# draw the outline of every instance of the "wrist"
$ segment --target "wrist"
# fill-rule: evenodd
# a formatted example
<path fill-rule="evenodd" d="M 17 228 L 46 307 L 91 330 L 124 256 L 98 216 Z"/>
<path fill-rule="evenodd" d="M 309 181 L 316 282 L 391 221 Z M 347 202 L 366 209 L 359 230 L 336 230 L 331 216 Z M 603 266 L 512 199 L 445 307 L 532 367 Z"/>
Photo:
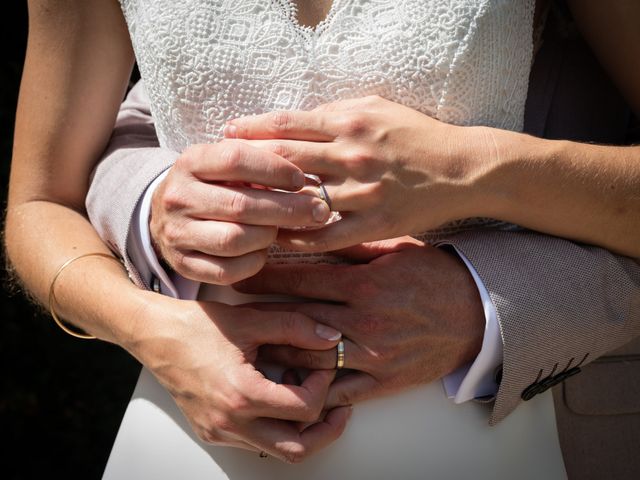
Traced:
<path fill-rule="evenodd" d="M 153 371 L 157 368 L 162 366 L 168 350 L 175 348 L 180 341 L 182 328 L 182 313 L 186 313 L 187 308 L 174 308 L 176 302 L 184 302 L 146 290 L 140 290 L 134 301 L 130 305 L 136 309 L 128 319 L 127 326 L 119 331 L 117 343 L 142 364 Z"/>
<path fill-rule="evenodd" d="M 563 147 L 563 142 L 542 139 L 522 133 L 486 127 L 478 127 L 484 139 L 484 146 L 480 146 L 483 164 L 478 170 L 475 180 L 477 192 L 480 192 L 477 212 L 474 216 L 489 217 L 512 223 L 521 223 L 523 213 L 535 207 L 534 203 L 540 201 L 544 203 L 547 199 L 541 189 L 548 180 L 541 177 L 551 170 L 548 165 L 559 157 L 559 152 Z"/>
<path fill-rule="evenodd" d="M 446 203 L 438 202 L 444 216 L 442 223 L 466 218 L 491 216 L 490 212 L 494 211 L 496 199 L 493 190 L 493 184 L 496 180 L 490 173 L 499 169 L 499 165 L 502 160 L 498 154 L 491 129 L 486 127 L 460 126 L 440 123 L 443 130 L 434 138 L 441 141 L 439 156 L 432 148 L 420 157 L 423 158 L 425 175 L 430 176 L 434 169 L 433 165 L 434 157 L 440 156 L 442 163 L 439 169 L 441 177 L 435 185 L 429 185 L 425 192 L 428 198 L 419 205 L 433 204 L 434 188 L 440 189 L 437 198 L 446 199 Z"/>
<path fill-rule="evenodd" d="M 442 245 L 441 249 L 453 258 L 456 262 L 460 275 L 456 283 L 458 285 L 457 292 L 459 305 L 460 303 L 462 313 L 459 317 L 459 321 L 465 326 L 461 331 L 465 333 L 459 336 L 460 344 L 458 360 L 456 368 L 468 363 L 477 357 L 481 350 L 485 332 L 486 324 L 486 318 L 481 297 L 480 292 L 470 268 L 453 246 L 447 245 Z"/>
<path fill-rule="evenodd" d="M 506 202 L 505 197 L 506 191 L 503 176 L 506 165 L 512 162 L 510 143 L 513 139 L 508 135 L 512 133 L 489 127 L 481 126 L 477 127 L 464 127 L 468 132 L 466 144 L 467 160 L 469 166 L 466 179 L 468 187 L 470 200 L 469 217 L 481 217 L 498 218 Z"/>

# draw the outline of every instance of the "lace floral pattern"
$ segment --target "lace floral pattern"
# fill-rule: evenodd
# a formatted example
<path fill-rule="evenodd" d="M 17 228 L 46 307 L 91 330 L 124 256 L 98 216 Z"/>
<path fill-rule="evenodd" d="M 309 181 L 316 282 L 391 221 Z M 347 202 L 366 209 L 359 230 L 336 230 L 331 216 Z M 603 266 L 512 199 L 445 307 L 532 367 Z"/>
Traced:
<path fill-rule="evenodd" d="M 302 27 L 297 23 L 295 9 L 291 0 L 121 0 L 139 65 L 151 102 L 161 145 L 179 151 L 192 143 L 217 141 L 224 122 L 235 117 L 279 109 L 309 109 L 328 101 L 376 94 L 419 110 L 446 122 L 464 125 L 479 124 L 514 130 L 521 130 L 531 60 L 533 0 L 335 0 L 328 17 L 315 28 Z"/>
<path fill-rule="evenodd" d="M 522 129 L 529 71 L 532 59 L 533 0 L 335 0 L 326 19 L 314 28 L 300 26 L 293 1 L 289 0 L 121 0 L 139 67 L 148 93 L 159 139 L 163 147 L 179 151 L 194 143 L 210 143 L 219 140 L 224 122 L 236 117 L 280 109 L 311 109 L 326 102 L 375 94 L 405 105 L 446 122 L 461 125 L 484 125 L 517 131 Z M 504 225 L 489 219 L 462 221 L 430 234 L 428 238 L 481 225 L 497 228 Z"/>

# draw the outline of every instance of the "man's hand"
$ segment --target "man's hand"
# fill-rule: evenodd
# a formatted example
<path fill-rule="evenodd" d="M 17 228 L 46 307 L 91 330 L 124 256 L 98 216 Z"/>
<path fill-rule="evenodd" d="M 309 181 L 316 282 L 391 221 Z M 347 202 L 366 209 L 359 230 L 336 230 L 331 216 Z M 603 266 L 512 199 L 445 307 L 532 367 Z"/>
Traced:
<path fill-rule="evenodd" d="M 276 239 L 278 226 L 320 226 L 326 221 L 330 213 L 326 203 L 320 199 L 309 195 L 296 195 L 270 190 L 273 188 L 293 192 L 303 187 L 305 180 L 301 169 L 276 154 L 235 141 L 226 140 L 217 144 L 193 146 L 182 154 L 153 194 L 150 229 L 157 253 L 178 273 L 189 279 L 214 284 L 229 284 L 255 274 L 265 264 L 268 248 Z"/>
<path fill-rule="evenodd" d="M 330 369 L 319 369 L 311 373 L 300 386 L 277 384 L 265 378 L 254 366 L 259 346 L 265 344 L 289 345 L 310 350 L 335 349 L 340 333 L 301 314 L 284 312 L 265 312 L 210 302 L 184 301 L 149 293 L 151 297 L 144 315 L 139 316 L 130 340 L 123 345 L 149 368 L 175 399 L 198 436 L 206 442 L 266 452 L 286 462 L 299 462 L 309 455 L 327 445 L 340 436 L 350 415 L 350 408 L 335 408 L 320 420 L 326 401 L 327 392 L 335 373 Z M 301 431 L 300 422 L 311 425 Z"/>
<path fill-rule="evenodd" d="M 337 379 L 330 388 L 327 406 L 349 405 L 368 398 L 380 396 L 432 381 L 445 375 L 474 358 L 480 350 L 484 331 L 484 315 L 477 288 L 467 268 L 457 256 L 441 249 L 417 244 L 404 242 L 390 249 L 377 244 L 357 249 L 360 258 L 369 250 L 379 256 L 366 264 L 341 266 L 327 265 L 268 265 L 257 275 L 235 286 L 242 291 L 253 293 L 280 293 L 305 297 L 333 303 L 261 304 L 260 308 L 301 312 L 318 321 L 338 329 L 344 334 L 346 367 L 355 371 Z M 289 366 L 317 369 L 336 368 L 336 350 L 315 351 L 288 346 L 268 346 L 261 349 L 261 355 L 270 360 Z"/>

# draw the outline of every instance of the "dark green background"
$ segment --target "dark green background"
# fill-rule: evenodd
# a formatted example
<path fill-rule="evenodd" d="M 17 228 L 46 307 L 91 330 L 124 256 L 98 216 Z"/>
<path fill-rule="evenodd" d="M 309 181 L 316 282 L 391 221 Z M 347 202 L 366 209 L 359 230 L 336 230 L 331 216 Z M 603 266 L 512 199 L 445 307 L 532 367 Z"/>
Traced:
<path fill-rule="evenodd" d="M 97 479 L 101 477 L 121 418 L 134 386 L 139 369 L 138 363 L 117 347 L 97 341 L 83 341 L 69 337 L 56 327 L 49 316 L 27 301 L 21 293 L 14 293 L 3 271 L 2 292 L 0 298 L 1 319 L 0 324 L 0 435 L 4 446 L 0 451 L 0 477 L 6 480 L 50 477 L 54 473 L 70 479 Z M 8 0 L 3 6 L 1 31 L 2 59 L 0 70 L 0 180 L 3 211 L 6 207 L 6 196 L 9 172 L 14 116 L 27 33 L 26 0 Z"/>

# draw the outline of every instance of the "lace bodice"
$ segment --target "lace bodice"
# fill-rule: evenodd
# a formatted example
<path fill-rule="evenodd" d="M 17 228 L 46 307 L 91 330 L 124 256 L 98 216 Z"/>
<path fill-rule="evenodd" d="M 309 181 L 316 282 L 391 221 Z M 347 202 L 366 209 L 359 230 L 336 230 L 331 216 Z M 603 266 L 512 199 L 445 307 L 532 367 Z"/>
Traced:
<path fill-rule="evenodd" d="M 161 145 L 179 151 L 192 144 L 219 140 L 224 122 L 235 117 L 278 109 L 309 109 L 329 101 L 375 94 L 406 105 L 449 123 L 485 125 L 514 130 L 522 129 L 528 78 L 532 55 L 532 29 L 534 0 L 335 0 L 326 19 L 314 28 L 299 26 L 292 0 L 121 0 L 138 62 L 150 100 Z"/>

